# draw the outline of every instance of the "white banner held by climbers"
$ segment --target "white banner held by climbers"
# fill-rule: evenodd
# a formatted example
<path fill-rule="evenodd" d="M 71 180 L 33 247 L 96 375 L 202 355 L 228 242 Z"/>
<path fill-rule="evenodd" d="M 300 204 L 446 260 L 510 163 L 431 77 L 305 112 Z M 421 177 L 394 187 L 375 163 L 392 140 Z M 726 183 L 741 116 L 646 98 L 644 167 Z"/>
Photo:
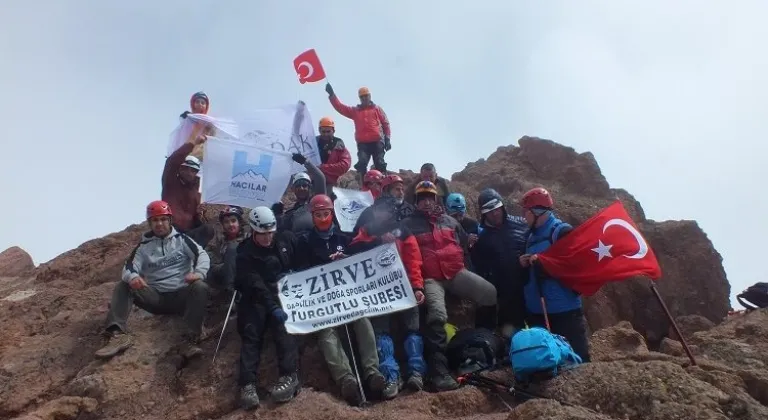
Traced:
<path fill-rule="evenodd" d="M 290 273 L 278 282 L 280 303 L 283 309 L 289 316 L 285 324 L 288 333 L 295 334 L 305 334 L 345 324 L 361 318 L 378 316 L 404 310 L 416 306 L 416 300 L 394 242 L 376 247 L 368 251 L 341 259 L 297 273 Z"/>
<path fill-rule="evenodd" d="M 370 191 L 362 191 L 333 187 L 333 192 L 336 196 L 334 203 L 334 209 L 336 217 L 338 221 L 340 230 L 344 232 L 352 232 L 360 216 L 366 208 L 373 204 L 374 199 Z"/>

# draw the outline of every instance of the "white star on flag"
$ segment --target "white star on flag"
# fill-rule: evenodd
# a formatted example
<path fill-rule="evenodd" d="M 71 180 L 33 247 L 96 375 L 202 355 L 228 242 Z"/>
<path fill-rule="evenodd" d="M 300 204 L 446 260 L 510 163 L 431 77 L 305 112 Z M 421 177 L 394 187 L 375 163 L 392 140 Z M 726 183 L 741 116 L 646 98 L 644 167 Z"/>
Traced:
<path fill-rule="evenodd" d="M 600 239 L 598 242 L 598 247 L 596 248 L 592 248 L 591 250 L 596 253 L 598 254 L 598 262 L 602 260 L 605 257 L 613 257 L 610 252 L 610 248 L 611 249 L 613 245 L 608 245 L 604 244 Z"/>

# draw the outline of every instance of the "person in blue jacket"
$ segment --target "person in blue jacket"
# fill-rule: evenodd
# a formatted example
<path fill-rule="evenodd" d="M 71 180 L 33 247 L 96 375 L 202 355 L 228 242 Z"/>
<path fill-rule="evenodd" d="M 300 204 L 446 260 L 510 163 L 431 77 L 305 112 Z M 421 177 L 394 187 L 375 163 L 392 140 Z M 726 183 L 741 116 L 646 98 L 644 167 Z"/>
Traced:
<path fill-rule="evenodd" d="M 508 215 L 500 193 L 488 187 L 479 194 L 478 201 L 481 217 L 480 223 L 482 227 L 475 245 L 470 252 L 475 272 L 493 283 L 497 290 L 497 307 L 479 308 L 476 314 L 476 326 L 494 330 L 500 326 L 502 335 L 508 338 L 517 330 L 524 327 L 526 314 L 522 288 L 527 280 L 527 270 L 520 266 L 519 257 L 525 253 L 525 247 L 529 229 L 523 217 Z"/>
<path fill-rule="evenodd" d="M 566 235 L 573 229 L 571 225 L 559 219 L 553 212 L 554 202 L 548 191 L 543 188 L 534 188 L 523 195 L 521 202 L 525 219 L 531 230 L 527 243 L 525 254 L 518 257 L 522 267 L 530 267 L 529 279 L 524 288 L 525 307 L 528 312 L 528 324 L 546 327 L 544 314 L 545 306 L 549 321 L 551 332 L 565 337 L 575 351 L 585 363 L 590 361 L 586 322 L 582 307 L 582 300 L 580 295 L 547 274 L 533 256 L 546 250 L 556 241 Z"/>

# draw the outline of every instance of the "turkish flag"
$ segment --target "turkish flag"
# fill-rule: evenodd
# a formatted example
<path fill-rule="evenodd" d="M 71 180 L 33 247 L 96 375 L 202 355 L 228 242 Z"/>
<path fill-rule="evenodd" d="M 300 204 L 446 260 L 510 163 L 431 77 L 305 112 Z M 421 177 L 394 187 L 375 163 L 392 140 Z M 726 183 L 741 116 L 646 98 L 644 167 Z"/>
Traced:
<path fill-rule="evenodd" d="M 632 276 L 645 275 L 656 281 L 661 277 L 661 269 L 654 253 L 631 219 L 620 201 L 616 201 L 557 241 L 545 251 L 537 255 L 537 260 L 551 277 L 558 279 L 566 286 L 585 296 L 590 296 L 597 292 L 603 285 L 609 282 L 623 280 Z"/>
<path fill-rule="evenodd" d="M 323 80 L 326 76 L 326 75 L 315 49 L 310 49 L 296 56 L 293 62 L 296 73 L 301 84 L 317 82 Z"/>

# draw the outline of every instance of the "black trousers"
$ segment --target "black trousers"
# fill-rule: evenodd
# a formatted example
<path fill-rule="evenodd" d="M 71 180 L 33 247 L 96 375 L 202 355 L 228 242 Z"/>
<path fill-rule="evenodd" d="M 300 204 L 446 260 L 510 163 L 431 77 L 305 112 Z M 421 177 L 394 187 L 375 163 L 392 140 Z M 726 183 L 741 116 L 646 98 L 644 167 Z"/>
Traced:
<path fill-rule="evenodd" d="M 589 344 L 587 333 L 586 321 L 582 309 L 553 314 L 548 315 L 550 322 L 551 332 L 563 336 L 569 342 L 575 353 L 579 355 L 584 363 L 590 362 Z M 528 322 L 530 326 L 537 326 L 546 328 L 545 319 L 543 315 L 535 314 L 528 314 Z"/>
<path fill-rule="evenodd" d="M 370 143 L 357 143 L 357 153 L 358 161 L 354 167 L 356 170 L 364 176 L 368 169 L 368 165 L 372 157 L 375 169 L 385 174 L 386 174 L 387 165 L 384 159 L 385 154 L 384 145 L 382 141 Z"/>
<path fill-rule="evenodd" d="M 287 333 L 284 324 L 267 311 L 265 307 L 257 304 L 241 303 L 238 307 L 237 329 L 241 337 L 241 350 L 239 368 L 239 386 L 258 382 L 258 373 L 263 345 L 263 341 L 266 331 L 270 328 L 276 347 L 276 353 L 279 374 L 282 376 L 297 372 L 298 368 L 298 347 L 295 337 Z"/>

